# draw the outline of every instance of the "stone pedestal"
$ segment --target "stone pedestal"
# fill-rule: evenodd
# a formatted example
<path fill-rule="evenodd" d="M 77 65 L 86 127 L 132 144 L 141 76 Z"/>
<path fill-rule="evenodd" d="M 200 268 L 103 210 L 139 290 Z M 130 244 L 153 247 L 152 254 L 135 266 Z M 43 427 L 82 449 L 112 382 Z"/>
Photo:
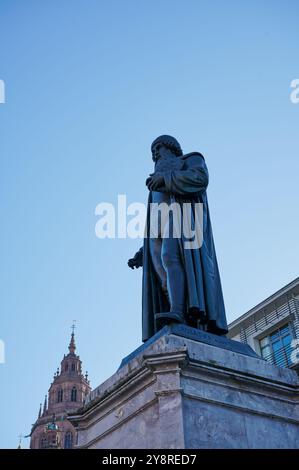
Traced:
<path fill-rule="evenodd" d="M 89 394 L 83 408 L 69 418 L 78 429 L 78 447 L 83 448 L 127 449 L 132 448 L 172 449 L 213 448 L 299 448 L 299 383 L 297 374 L 291 370 L 271 365 L 257 356 L 249 346 L 180 325 L 172 325 L 165 328 L 125 359 L 116 373 Z"/>

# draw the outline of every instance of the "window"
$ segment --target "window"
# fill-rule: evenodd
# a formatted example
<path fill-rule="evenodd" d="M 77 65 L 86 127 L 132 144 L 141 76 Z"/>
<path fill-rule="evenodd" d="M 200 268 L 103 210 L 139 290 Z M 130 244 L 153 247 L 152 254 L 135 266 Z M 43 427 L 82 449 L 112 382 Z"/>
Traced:
<path fill-rule="evenodd" d="M 272 363 L 282 367 L 288 367 L 292 365 L 291 358 L 290 359 L 292 350 L 291 346 L 292 338 L 293 340 L 291 329 L 289 323 L 279 328 L 273 332 L 268 336 L 260 340 L 261 356 L 266 360 Z"/>
<path fill-rule="evenodd" d="M 65 366 L 65 372 L 69 371 L 68 370 L 68 363 L 66 363 Z"/>
<path fill-rule="evenodd" d="M 40 441 L 40 448 L 43 449 L 47 448 L 48 447 L 47 443 L 47 439 L 46 436 L 43 436 Z"/>
<path fill-rule="evenodd" d="M 72 363 L 71 370 L 74 371 L 75 371 L 75 363 Z"/>
<path fill-rule="evenodd" d="M 61 389 L 59 389 L 57 393 L 57 402 L 62 402 L 63 400 L 63 390 Z"/>
<path fill-rule="evenodd" d="M 73 447 L 73 437 L 71 432 L 67 432 L 65 435 L 64 442 L 64 447 L 65 449 L 69 449 Z"/>
<path fill-rule="evenodd" d="M 71 391 L 71 400 L 72 402 L 76 402 L 77 400 L 77 390 L 75 386 L 74 386 Z"/>

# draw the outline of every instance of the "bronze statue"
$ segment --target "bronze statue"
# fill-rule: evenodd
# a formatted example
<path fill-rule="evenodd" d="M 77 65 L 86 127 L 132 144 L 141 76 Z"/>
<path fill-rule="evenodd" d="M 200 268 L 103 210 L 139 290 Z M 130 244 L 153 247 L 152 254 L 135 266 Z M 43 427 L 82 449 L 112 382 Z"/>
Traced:
<path fill-rule="evenodd" d="M 142 315 L 142 331 L 143 341 L 147 340 L 166 324 L 174 322 L 201 329 L 219 335 L 226 335 L 227 327 L 225 310 L 211 226 L 206 190 L 208 183 L 208 172 L 204 158 L 200 153 L 194 152 L 183 155 L 181 147 L 176 139 L 167 135 L 162 135 L 153 142 L 151 148 L 153 161 L 155 162 L 155 171 L 147 178 L 146 182 L 149 192 L 146 232 L 143 246 L 127 264 L 133 269 L 143 266 Z M 188 203 L 192 209 L 193 219 L 195 203 L 200 203 L 203 211 L 202 234 L 203 238 L 201 246 L 194 249 L 186 248 L 182 234 L 173 236 L 173 220 L 171 216 L 167 228 L 170 236 L 164 236 L 164 228 L 160 225 L 154 238 L 151 231 L 151 209 L 152 204 L 170 204 L 177 203 L 181 209 L 184 203 Z"/>

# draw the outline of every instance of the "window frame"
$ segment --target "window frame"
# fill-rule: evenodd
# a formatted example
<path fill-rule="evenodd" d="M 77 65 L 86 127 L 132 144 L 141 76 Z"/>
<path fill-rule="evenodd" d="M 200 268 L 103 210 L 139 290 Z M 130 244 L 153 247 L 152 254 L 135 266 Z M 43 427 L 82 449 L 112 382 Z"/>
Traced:
<path fill-rule="evenodd" d="M 73 403 L 77 402 L 77 387 L 74 385 L 71 390 L 71 402 L 75 402 Z M 73 399 L 73 395 L 74 397 L 76 399 Z"/>
<path fill-rule="evenodd" d="M 271 357 L 271 360 L 273 360 L 273 364 L 283 367 L 291 367 L 292 365 L 288 356 L 286 348 L 283 343 L 283 339 L 288 336 L 290 336 L 291 340 L 295 338 L 293 328 L 291 323 L 288 318 L 288 321 L 278 325 L 264 336 L 259 339 L 259 346 L 262 358 L 267 361 L 267 357 Z M 278 364 L 277 355 L 277 351 L 274 351 L 273 344 L 279 341 L 281 346 L 278 351 L 282 352 L 283 356 L 283 365 Z M 270 353 L 264 357 L 263 354 L 263 349 L 270 348 Z M 281 334 L 281 330 L 286 327 L 288 327 L 288 331 L 284 334 Z M 264 346 L 261 345 L 261 341 L 268 339 L 268 343 Z M 278 333 L 277 340 L 272 340 L 271 336 Z"/>

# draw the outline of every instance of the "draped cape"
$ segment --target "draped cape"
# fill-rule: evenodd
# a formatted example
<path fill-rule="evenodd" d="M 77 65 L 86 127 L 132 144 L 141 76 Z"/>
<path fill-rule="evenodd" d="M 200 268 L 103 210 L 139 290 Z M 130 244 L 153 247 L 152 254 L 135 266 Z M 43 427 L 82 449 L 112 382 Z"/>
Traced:
<path fill-rule="evenodd" d="M 186 297 L 186 312 L 192 312 L 207 325 L 207 331 L 224 336 L 227 332 L 227 326 L 225 309 L 218 266 L 214 244 L 207 197 L 206 190 L 209 178 L 204 158 L 200 153 L 195 152 L 176 158 L 182 158 L 182 170 L 165 172 L 164 177 L 165 186 L 161 189 L 169 194 L 171 202 L 178 202 L 181 206 L 185 202 L 189 202 L 192 208 L 196 202 L 202 203 L 202 232 L 203 240 L 200 248 L 186 248 L 184 237 L 178 239 L 180 246 L 181 258 L 185 271 L 187 288 Z M 155 314 L 157 313 L 169 311 L 169 305 L 156 276 L 151 260 L 149 245 L 150 223 L 150 204 L 152 200 L 152 191 L 149 194 L 147 215 L 143 248 L 142 310 L 142 330 L 143 342 L 155 334 Z M 194 216 L 194 210 L 190 212 Z"/>

